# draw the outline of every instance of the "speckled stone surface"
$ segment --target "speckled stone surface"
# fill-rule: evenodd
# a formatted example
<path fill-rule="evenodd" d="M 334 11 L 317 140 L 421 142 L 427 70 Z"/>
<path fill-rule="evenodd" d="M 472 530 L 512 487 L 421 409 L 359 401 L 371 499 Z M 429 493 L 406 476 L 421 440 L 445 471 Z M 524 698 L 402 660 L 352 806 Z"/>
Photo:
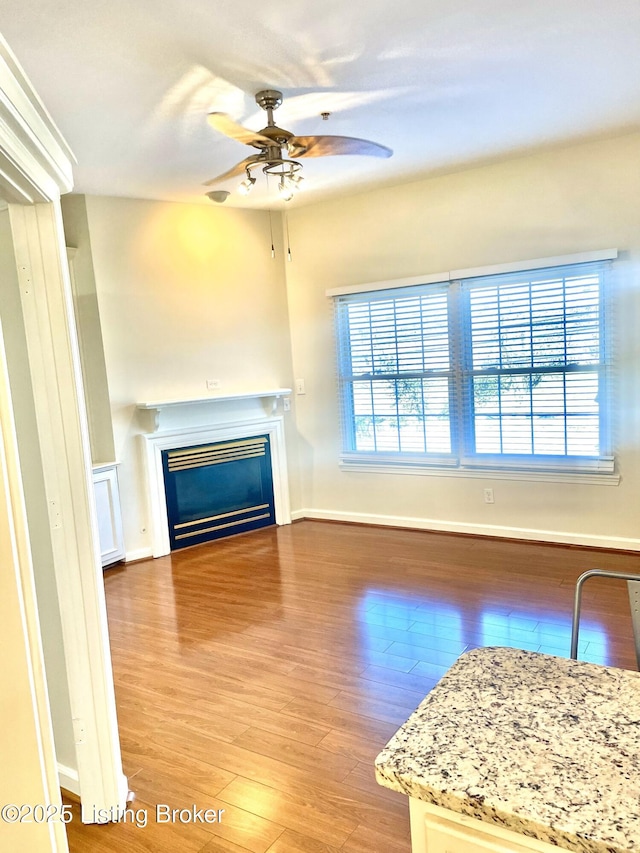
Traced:
<path fill-rule="evenodd" d="M 483 648 L 464 653 L 375 759 L 378 783 L 416 798 L 577 852 L 640 851 L 640 673 L 508 648 Z"/>

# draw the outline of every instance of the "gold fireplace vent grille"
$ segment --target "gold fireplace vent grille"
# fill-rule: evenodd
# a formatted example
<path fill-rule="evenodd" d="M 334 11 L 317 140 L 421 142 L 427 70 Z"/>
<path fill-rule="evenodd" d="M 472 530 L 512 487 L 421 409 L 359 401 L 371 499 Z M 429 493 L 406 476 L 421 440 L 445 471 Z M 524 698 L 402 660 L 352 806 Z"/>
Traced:
<path fill-rule="evenodd" d="M 175 531 L 181 530 L 190 526 L 218 521 L 225 518 L 229 519 L 233 516 L 237 516 L 242 515 L 243 517 L 196 530 L 177 533 L 175 535 L 176 540 L 180 540 L 223 529 L 238 526 L 247 522 L 253 522 L 264 519 L 269 518 L 270 514 L 269 512 L 258 514 L 250 517 L 246 514 L 254 512 L 264 509 L 269 509 L 269 504 L 263 504 L 244 509 L 196 520 L 192 522 L 185 522 L 174 526 Z"/>
<path fill-rule="evenodd" d="M 167 455 L 167 462 L 168 470 L 172 472 L 236 461 L 249 458 L 265 456 L 265 449 L 268 439 L 260 437 L 258 438 L 241 440 L 225 443 L 221 443 L 193 448 L 169 451 Z"/>

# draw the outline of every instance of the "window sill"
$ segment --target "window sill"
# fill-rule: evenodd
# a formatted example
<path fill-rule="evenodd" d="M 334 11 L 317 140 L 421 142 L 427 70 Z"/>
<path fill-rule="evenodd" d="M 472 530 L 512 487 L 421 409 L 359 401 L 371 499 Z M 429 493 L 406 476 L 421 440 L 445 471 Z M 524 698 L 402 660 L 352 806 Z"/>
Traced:
<path fill-rule="evenodd" d="M 587 485 L 618 486 L 620 482 L 620 475 L 616 473 L 589 471 L 584 472 L 576 471 L 526 470 L 487 468 L 469 468 L 429 465 L 422 463 L 396 463 L 388 461 L 375 462 L 370 459 L 357 460 L 342 458 L 339 464 L 340 470 L 358 473 L 383 473 L 425 476 L 448 477 L 474 479 L 509 480 L 529 482 L 560 482 Z"/>

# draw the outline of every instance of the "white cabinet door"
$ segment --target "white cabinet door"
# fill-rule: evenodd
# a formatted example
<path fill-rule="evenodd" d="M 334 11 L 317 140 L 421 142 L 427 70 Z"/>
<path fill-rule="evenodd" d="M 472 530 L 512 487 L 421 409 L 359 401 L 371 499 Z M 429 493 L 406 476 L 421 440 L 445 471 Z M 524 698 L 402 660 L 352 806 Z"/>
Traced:
<path fill-rule="evenodd" d="M 122 527 L 122 523 L 116 465 L 94 468 L 93 475 L 95 499 L 97 513 L 102 566 L 106 566 L 123 559 L 125 555 Z"/>
<path fill-rule="evenodd" d="M 556 853 L 563 850 L 561 847 L 523 835 L 517 832 L 439 807 L 410 797 L 410 808 L 412 853 Z"/>

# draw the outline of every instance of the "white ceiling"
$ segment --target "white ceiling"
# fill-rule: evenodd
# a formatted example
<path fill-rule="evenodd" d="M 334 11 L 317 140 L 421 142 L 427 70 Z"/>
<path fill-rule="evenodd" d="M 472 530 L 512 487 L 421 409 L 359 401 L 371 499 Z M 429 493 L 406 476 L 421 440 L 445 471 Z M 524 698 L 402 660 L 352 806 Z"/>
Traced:
<path fill-rule="evenodd" d="M 304 160 L 305 185 L 293 205 L 380 185 L 390 185 L 535 148 L 640 128 L 640 4 L 639 0 L 338 0 L 285 2 L 248 0 L 0 0 L 0 29 L 77 156 L 76 190 L 80 192 L 183 201 L 205 201 L 203 183 L 256 151 L 216 133 L 205 120 L 209 111 L 222 111 L 254 130 L 264 126 L 266 118 L 253 99 L 261 88 L 281 88 L 286 100 L 275 116 L 279 125 L 303 135 L 320 133 L 365 137 L 394 149 L 391 159 L 346 156 Z M 263 191 L 244 198 L 233 192 L 226 205 L 263 206 L 269 201 Z M 239 178 L 218 187 L 234 191 Z M 327 123 L 319 117 L 322 111 L 332 112 Z"/>

